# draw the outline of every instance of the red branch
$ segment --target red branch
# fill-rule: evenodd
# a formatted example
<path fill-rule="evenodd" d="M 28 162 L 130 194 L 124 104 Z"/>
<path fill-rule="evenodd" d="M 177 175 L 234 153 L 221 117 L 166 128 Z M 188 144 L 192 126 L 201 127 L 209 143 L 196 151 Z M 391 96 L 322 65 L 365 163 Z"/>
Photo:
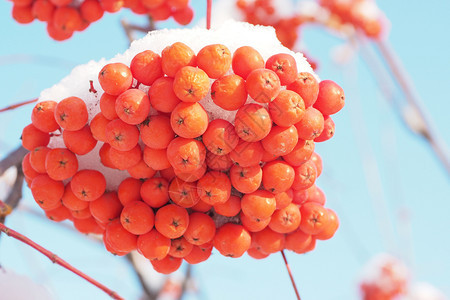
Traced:
<path fill-rule="evenodd" d="M 26 244 L 40 252 L 49 258 L 52 262 L 57 264 L 76 274 L 97 287 L 107 293 L 111 298 L 119 300 L 124 300 L 118 294 L 95 280 L 74 267 L 53 253 L 39 245 L 23 235 L 11 229 L 4 225 L 5 224 L 0 223 L 0 231 L 3 232 L 9 236 L 14 238 Z"/>
<path fill-rule="evenodd" d="M 298 300 L 301 300 L 300 295 L 299 293 L 294 279 L 289 265 L 286 258 L 284 251 L 283 249 L 281 252 L 281 253 L 287 269 L 289 276 L 295 292 L 296 296 Z"/>
<path fill-rule="evenodd" d="M 0 109 L 0 113 L 5 111 L 12 110 L 19 107 L 36 102 L 38 101 L 38 98 L 34 98 L 36 99 L 29 100 L 15 104 L 14 104 L 2 109 Z"/>
<path fill-rule="evenodd" d="M 207 4 L 206 21 L 206 27 L 207 29 L 211 29 L 211 22 L 212 6 L 212 0 L 207 0 Z"/>

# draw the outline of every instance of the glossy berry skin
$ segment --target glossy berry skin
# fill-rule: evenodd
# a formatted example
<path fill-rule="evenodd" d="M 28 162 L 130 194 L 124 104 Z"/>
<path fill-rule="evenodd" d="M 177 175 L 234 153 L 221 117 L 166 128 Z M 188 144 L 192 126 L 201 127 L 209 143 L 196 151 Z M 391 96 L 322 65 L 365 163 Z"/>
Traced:
<path fill-rule="evenodd" d="M 264 61 L 262 57 L 259 52 L 255 49 L 249 46 L 242 46 L 235 51 L 233 55 L 232 62 L 232 68 L 235 74 L 245 79 L 253 70 L 264 67 Z"/>
<path fill-rule="evenodd" d="M 133 79 L 131 71 L 129 67 L 122 63 L 111 63 L 104 66 L 99 73 L 98 78 L 100 84 L 103 90 L 108 94 L 117 96 L 124 92 L 131 87 L 132 81 Z"/>
<path fill-rule="evenodd" d="M 135 125 L 142 123 L 147 117 L 150 111 L 150 102 L 147 94 L 142 91 L 138 89 L 129 89 L 118 96 L 115 103 L 115 109 L 118 116 L 121 120 L 128 124 Z"/>
<path fill-rule="evenodd" d="M 272 56 L 266 61 L 265 68 L 274 71 L 280 79 L 281 85 L 285 86 L 293 82 L 296 78 L 298 73 L 297 69 L 297 65 L 295 59 L 292 55 L 283 53 L 279 53 Z"/>
<path fill-rule="evenodd" d="M 319 92 L 319 84 L 315 77 L 311 74 L 306 72 L 302 72 L 297 75 L 296 80 L 291 83 L 286 88 L 295 92 L 301 96 L 304 102 L 306 108 L 310 107 L 316 102 Z"/>
<path fill-rule="evenodd" d="M 150 86 L 157 79 L 163 76 L 163 73 L 161 65 L 161 57 L 156 53 L 150 50 L 145 50 L 145 51 L 138 53 L 132 60 L 130 64 L 130 69 L 133 76 L 139 82 L 145 85 Z"/>
<path fill-rule="evenodd" d="M 330 80 L 322 80 L 319 85 L 319 92 L 318 97 L 315 103 L 314 102 L 314 107 L 320 111 L 324 115 L 331 115 L 336 113 L 340 111 L 344 107 L 345 103 L 345 97 L 343 89 L 338 85 L 334 82 Z"/>
<path fill-rule="evenodd" d="M 281 86 L 280 81 L 277 75 L 274 71 L 267 69 L 262 68 L 253 70 L 247 77 L 246 82 L 246 88 L 249 96 L 257 102 L 262 103 L 269 103 L 273 101 L 278 95 L 280 91 Z"/>

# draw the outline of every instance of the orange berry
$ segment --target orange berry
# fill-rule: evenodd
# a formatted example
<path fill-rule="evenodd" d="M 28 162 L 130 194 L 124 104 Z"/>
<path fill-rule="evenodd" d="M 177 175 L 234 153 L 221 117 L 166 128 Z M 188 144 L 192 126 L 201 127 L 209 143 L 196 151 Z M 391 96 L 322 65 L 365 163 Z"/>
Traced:
<path fill-rule="evenodd" d="M 111 147 L 109 144 L 105 143 L 106 144 L 103 144 L 99 151 L 100 160 L 103 165 L 109 168 L 115 168 L 111 161 L 109 154 Z"/>
<path fill-rule="evenodd" d="M 271 222 L 269 223 L 269 227 L 274 231 L 280 233 L 287 233 L 295 231 L 300 226 L 301 216 L 299 208 L 297 205 L 291 203 L 286 207 L 282 209 L 277 209 L 274 213 L 271 218 Z"/>
<path fill-rule="evenodd" d="M 96 223 L 98 222 L 93 219 L 93 218 L 90 211 L 89 207 L 88 207 L 84 209 L 75 210 L 71 210 L 71 213 L 74 219 L 79 219 L 81 220 L 88 219 L 92 218 Z M 80 201 L 82 201 L 81 199 Z"/>
<path fill-rule="evenodd" d="M 324 228 L 319 234 L 315 235 L 315 238 L 321 240 L 327 240 L 333 237 L 339 226 L 339 220 L 336 214 L 333 210 L 329 209 L 327 209 L 328 213 L 328 221 Z"/>
<path fill-rule="evenodd" d="M 105 116 L 101 113 L 96 114 L 90 123 L 90 128 L 92 135 L 97 141 L 106 142 L 107 142 L 106 131 L 106 127 L 110 122 L 111 121 L 104 117 Z"/>
<path fill-rule="evenodd" d="M 293 82 L 297 77 L 298 72 L 297 69 L 297 64 L 294 57 L 292 55 L 284 53 L 280 53 L 272 56 L 266 61 L 265 67 L 275 72 L 280 79 L 281 85 L 285 86 Z"/>
<path fill-rule="evenodd" d="M 300 95 L 304 102 L 306 108 L 310 107 L 316 102 L 319 92 L 319 84 L 316 79 L 312 74 L 306 72 L 302 72 L 297 75 L 296 80 L 291 83 L 286 88 L 295 92 Z"/>
<path fill-rule="evenodd" d="M 99 102 L 102 115 L 106 118 L 106 119 L 111 120 L 118 118 L 118 116 L 115 107 L 117 96 L 114 96 L 107 93 L 103 93 L 101 97 Z"/>
<path fill-rule="evenodd" d="M 47 146 L 49 142 L 50 138 L 49 134 L 38 129 L 32 124 L 30 124 L 23 128 L 21 139 L 22 137 L 22 146 L 26 149 L 30 151 L 31 151 L 37 147 L 42 146 Z"/>
<path fill-rule="evenodd" d="M 268 162 L 273 161 L 279 158 L 279 156 L 275 155 L 272 154 L 267 151 L 263 148 L 263 155 L 261 159 L 262 162 Z"/>
<path fill-rule="evenodd" d="M 176 177 L 169 185 L 169 196 L 172 201 L 176 204 L 182 207 L 187 208 L 191 207 L 198 203 L 200 199 L 198 195 L 197 196 L 196 183 L 186 182 Z"/>
<path fill-rule="evenodd" d="M 137 54 L 132 60 L 130 64 L 130 69 L 134 78 L 139 82 L 143 84 L 148 86 L 152 85 L 155 80 L 163 76 L 161 65 L 161 57 L 156 53 L 150 50 L 146 50 Z"/>
<path fill-rule="evenodd" d="M 174 9 L 179 10 L 177 9 L 182 9 L 188 6 L 189 2 L 189 0 L 166 0 L 167 4 Z"/>
<path fill-rule="evenodd" d="M 308 107 L 305 111 L 303 118 L 297 123 L 294 125 L 297 129 L 299 138 L 306 140 L 313 140 L 317 137 L 320 136 L 324 128 L 324 118 L 321 112 L 316 109 L 312 107 Z"/>
<path fill-rule="evenodd" d="M 73 177 L 70 183 L 73 193 L 80 199 L 86 201 L 92 201 L 98 199 L 105 192 L 106 186 L 106 181 L 104 175 L 98 171 L 94 170 L 81 170 L 76 173 Z"/>
<path fill-rule="evenodd" d="M 48 173 L 47 172 L 45 166 L 45 161 L 47 154 L 51 149 L 50 148 L 41 146 L 42 147 L 37 147 L 32 151 L 30 152 L 29 161 L 31 165 L 32 168 L 39 173 L 44 174 Z M 54 179 L 57 180 L 59 179 Z"/>
<path fill-rule="evenodd" d="M 140 128 L 140 135 L 142 140 L 145 145 L 151 148 L 156 149 L 166 149 L 170 142 L 174 139 L 175 135 L 170 123 L 170 118 L 162 115 L 149 116 L 141 125 Z"/>
<path fill-rule="evenodd" d="M 193 248 L 189 254 L 184 257 L 184 260 L 190 264 L 197 264 L 201 262 L 205 261 L 210 257 L 212 250 L 212 246 L 210 246 L 206 248 L 199 247 L 194 245 Z"/>
<path fill-rule="evenodd" d="M 314 163 L 316 167 L 317 171 L 317 177 L 319 177 L 321 175 L 323 167 L 322 165 L 322 161 L 321 157 L 317 153 L 313 152 L 310 158 Z"/>
<path fill-rule="evenodd" d="M 155 21 L 162 21 L 166 20 L 170 17 L 172 13 L 171 9 L 168 5 L 164 4 L 152 9 L 148 10 L 148 15 Z"/>
<path fill-rule="evenodd" d="M 192 251 L 194 245 L 188 242 L 184 237 L 181 237 L 177 239 L 173 239 L 171 242 L 171 245 L 169 253 L 171 256 L 179 258 L 183 258 L 187 255 Z"/>
<path fill-rule="evenodd" d="M 32 12 L 32 6 L 30 5 L 26 6 L 22 6 L 14 5 L 12 9 L 12 16 L 14 20 L 21 24 L 26 24 L 31 23 L 34 19 L 35 18 Z"/>
<path fill-rule="evenodd" d="M 36 104 L 32 112 L 31 119 L 34 126 L 38 129 L 44 132 L 52 132 L 60 128 L 55 119 L 54 113 L 57 103 L 54 101 L 44 101 Z M 47 0 L 42 0 L 45 1 Z"/>
<path fill-rule="evenodd" d="M 231 217 L 235 216 L 240 212 L 241 208 L 241 201 L 239 197 L 234 195 L 231 195 L 227 201 L 223 203 L 218 203 L 214 205 L 214 210 L 219 214 L 227 217 Z"/>
<path fill-rule="evenodd" d="M 288 189 L 287 191 L 275 194 L 276 206 L 277 209 L 281 209 L 286 207 L 291 203 L 293 202 L 294 194 L 293 190 L 292 189 Z"/>
<path fill-rule="evenodd" d="M 226 171 L 230 169 L 233 165 L 233 162 L 227 153 L 227 155 L 215 155 L 214 153 L 207 151 L 206 158 L 206 163 L 208 167 L 212 170 L 221 171 Z"/>
<path fill-rule="evenodd" d="M 240 140 L 238 144 L 230 153 L 230 157 L 234 163 L 239 165 L 242 167 L 246 167 L 254 165 L 259 164 L 262 158 L 264 150 L 260 142 L 248 142 Z"/>
<path fill-rule="evenodd" d="M 236 133 L 233 125 L 229 122 L 225 120 L 221 119 L 215 119 L 209 123 L 208 127 L 202 136 L 202 140 L 207 149 L 213 153 L 217 155 L 225 155 L 231 152 L 237 145 L 239 141 L 239 138 Z"/>
<path fill-rule="evenodd" d="M 42 209 L 47 210 L 52 209 L 58 207 L 61 203 L 61 199 L 64 193 L 64 184 L 60 181 L 56 181 L 52 179 L 46 174 L 36 176 L 32 181 L 31 186 L 31 191 L 33 196 L 35 200 Z"/>
<path fill-rule="evenodd" d="M 213 239 L 216 232 L 215 224 L 212 218 L 206 214 L 202 213 L 192 213 L 189 217 L 189 224 L 184 234 L 184 236 L 188 242 L 194 245 L 201 245 L 209 242 Z"/>
<path fill-rule="evenodd" d="M 211 205 L 214 205 L 218 203 L 225 203 L 229 199 L 231 192 L 231 183 L 227 175 L 221 172 L 215 171 L 210 171 L 205 174 L 202 178 L 198 180 L 197 185 L 197 192 L 201 200 Z"/>
<path fill-rule="evenodd" d="M 174 169 L 175 175 L 180 179 L 186 182 L 194 182 L 200 179 L 206 172 L 207 168 L 207 164 L 205 163 L 203 163 L 201 167 L 194 171 L 190 172 L 181 172 L 180 170 L 176 169 Z"/>
<path fill-rule="evenodd" d="M 29 151 L 24 157 L 22 161 L 22 170 L 26 178 L 33 180 L 36 176 L 40 175 L 40 173 L 35 170 L 31 165 L 30 160 L 31 153 Z"/>
<path fill-rule="evenodd" d="M 271 228 L 267 227 L 259 232 L 252 233 L 252 240 L 263 252 L 268 253 L 275 253 L 284 249 L 285 243 L 285 235 L 274 231 Z"/>
<path fill-rule="evenodd" d="M 61 200 L 64 206 L 73 211 L 79 210 L 83 210 L 89 207 L 89 202 L 84 201 L 75 196 L 76 195 L 72 192 L 70 184 L 67 184 L 65 187 L 64 193 Z M 89 210 L 89 214 L 90 216 L 90 212 Z"/>
<path fill-rule="evenodd" d="M 47 23 L 47 31 L 50 37 L 57 41 L 61 41 L 69 39 L 73 34 L 73 31 L 65 31 L 55 27 L 52 22 L 48 22 L 50 23 Z"/>
<path fill-rule="evenodd" d="M 167 180 L 163 178 L 152 178 L 145 181 L 140 188 L 140 193 L 142 200 L 150 206 L 154 208 L 158 208 L 166 204 L 169 200 L 169 192 L 168 194 L 169 185 Z"/>
<path fill-rule="evenodd" d="M 262 181 L 265 189 L 275 194 L 286 191 L 293 185 L 295 175 L 294 168 L 287 163 L 286 162 L 277 160 L 265 164 L 263 168 L 263 172 Z"/>
<path fill-rule="evenodd" d="M 183 172 L 191 172 L 196 170 L 202 166 L 205 160 L 206 150 L 204 146 L 201 142 L 194 139 L 189 139 L 178 137 L 171 141 L 167 149 L 167 158 L 172 166 L 173 167 Z"/>
<path fill-rule="evenodd" d="M 270 217 L 274 212 L 276 208 L 276 202 L 275 198 L 273 194 L 267 191 L 261 190 L 257 190 L 257 191 L 244 195 L 241 200 L 241 208 L 243 213 L 248 216 L 259 219 L 265 219 Z"/>
<path fill-rule="evenodd" d="M 110 95 L 117 96 L 124 92 L 131 87 L 132 81 L 133 79 L 131 71 L 125 64 L 121 63 L 111 63 L 106 65 L 105 65 L 99 73 L 98 78 L 100 84 L 103 90 Z"/>
<path fill-rule="evenodd" d="M 292 233 L 287 234 L 285 240 L 285 248 L 289 250 L 293 251 L 298 254 L 306 253 L 308 249 L 313 242 L 312 236 L 309 234 L 304 233 L 301 229 L 298 230 Z"/>
<path fill-rule="evenodd" d="M 56 105 L 55 112 L 55 119 L 58 124 L 64 129 L 72 131 L 76 131 L 82 129 L 88 121 L 88 113 L 87 108 L 85 102 L 81 99 L 77 97 L 69 97 L 62 100 Z"/>
<path fill-rule="evenodd" d="M 52 22 L 53 26 L 63 31 L 72 32 L 79 29 L 82 24 L 82 19 L 78 9 L 72 7 L 66 6 L 61 7 L 57 7 L 53 13 Z"/>
<path fill-rule="evenodd" d="M 45 163 L 45 168 L 49 177 L 55 180 L 64 180 L 69 178 L 75 175 L 78 170 L 78 160 L 75 154 L 69 150 L 64 148 L 56 148 L 49 151 L 46 156 Z"/>
<path fill-rule="evenodd" d="M 175 77 L 175 75 L 182 67 L 187 66 L 196 66 L 196 56 L 193 50 L 183 43 L 177 42 L 169 46 L 168 46 L 163 50 L 161 55 L 162 59 L 161 63 L 163 72 L 170 77 Z"/>
<path fill-rule="evenodd" d="M 203 69 L 210 78 L 216 79 L 224 75 L 229 70 L 231 66 L 232 58 L 230 51 L 226 46 L 219 44 L 214 44 L 212 45 L 208 45 L 204 47 L 198 52 L 197 57 L 197 64 L 199 68 Z"/>
<path fill-rule="evenodd" d="M 262 219 L 250 217 L 241 212 L 240 214 L 240 218 L 243 226 L 244 226 L 244 228 L 251 232 L 258 232 L 262 230 L 267 227 L 270 222 L 271 218 L 270 217 L 268 218 Z"/>
<path fill-rule="evenodd" d="M 313 162 L 309 160 L 299 166 L 294 168 L 295 174 L 294 183 L 293 181 L 292 188 L 295 190 L 302 190 L 306 189 L 310 187 L 314 184 L 317 177 L 317 171 L 315 166 Z"/>
<path fill-rule="evenodd" d="M 16 0 L 12 1 L 14 5 L 14 6 L 23 7 L 29 6 L 34 2 L 31 0 Z"/>
<path fill-rule="evenodd" d="M 91 214 L 96 220 L 98 222 L 103 224 L 107 224 L 108 222 L 112 221 L 120 216 L 123 207 L 118 197 L 116 192 L 109 192 L 105 193 L 97 199 L 89 203 L 89 206 Z"/>
<path fill-rule="evenodd" d="M 264 68 L 264 61 L 262 57 L 257 50 L 249 46 L 244 46 L 239 48 L 234 52 L 232 60 L 232 66 L 234 73 L 240 76 L 245 79 L 246 79 L 249 74 L 254 70 L 260 68 Z"/>
<path fill-rule="evenodd" d="M 169 274 L 174 272 L 179 269 L 183 260 L 180 258 L 173 257 L 169 255 L 167 255 L 164 259 L 160 260 L 152 260 L 150 261 L 155 271 L 159 273 L 165 274 Z"/>
<path fill-rule="evenodd" d="M 269 256 L 270 254 L 265 253 L 259 248 L 261 247 L 253 246 L 249 249 L 248 248 L 247 254 L 251 257 L 255 259 L 263 259 Z"/>
<path fill-rule="evenodd" d="M 82 129 L 75 131 L 63 130 L 63 137 L 64 143 L 67 148 L 74 153 L 78 155 L 84 155 L 88 153 L 94 149 L 98 141 L 92 136 L 91 129 L 89 125 L 85 125 Z"/>
<path fill-rule="evenodd" d="M 154 224 L 154 213 L 152 209 L 148 205 L 141 201 L 134 201 L 128 203 L 123 209 L 121 213 L 120 218 L 122 224 L 125 229 L 134 234 L 139 235 L 144 234 L 148 232 L 153 228 Z"/>
<path fill-rule="evenodd" d="M 162 234 L 167 237 L 172 239 L 180 237 L 184 234 L 189 223 L 189 215 L 186 209 L 174 204 L 170 204 L 159 208 L 155 216 L 155 228 Z"/>
<path fill-rule="evenodd" d="M 214 81 L 211 87 L 211 97 L 214 103 L 225 110 L 232 111 L 236 110 L 243 106 L 247 100 L 248 95 L 245 86 L 245 82 L 243 78 L 239 76 L 234 74 L 230 74 L 221 77 Z"/>
<path fill-rule="evenodd" d="M 142 153 L 141 149 L 139 145 L 136 145 L 135 147 L 130 150 L 126 151 L 120 151 L 112 147 L 109 151 L 109 157 L 111 162 L 114 167 L 120 170 L 125 170 L 134 166 L 140 162 L 141 161 Z"/>
<path fill-rule="evenodd" d="M 261 140 L 268 135 L 271 129 L 272 125 L 272 121 L 268 112 L 267 109 L 260 105 L 251 103 L 253 104 L 247 104 L 241 107 L 238 111 L 235 118 L 235 130 L 239 137 L 245 141 L 250 142 L 255 142 Z"/>
<path fill-rule="evenodd" d="M 144 149 L 143 155 L 143 159 L 146 164 L 150 167 L 155 170 L 162 170 L 170 167 L 172 165 L 171 164 L 168 158 L 166 149 L 154 149 L 146 146 Z"/>
<path fill-rule="evenodd" d="M 297 123 L 302 119 L 305 111 L 305 106 L 302 98 L 296 93 L 292 91 L 288 90 L 282 90 L 276 98 L 268 105 L 270 115 L 272 119 L 276 124 L 280 126 L 284 126 L 288 127 Z"/>
<path fill-rule="evenodd" d="M 208 126 L 209 119 L 207 113 L 201 104 L 197 103 L 192 103 L 180 102 L 174 109 L 171 114 L 171 125 L 174 132 L 178 135 L 185 138 L 195 138 L 203 134 L 206 130 Z"/>
<path fill-rule="evenodd" d="M 158 7 L 162 5 L 164 2 L 164 0 L 142 0 L 143 5 L 149 9 L 153 9 Z"/>
<path fill-rule="evenodd" d="M 245 194 L 251 193 L 255 191 L 260 187 L 262 180 L 263 173 L 261 168 L 258 164 L 251 166 L 247 167 L 243 167 L 238 165 L 234 165 L 230 170 L 230 179 L 233 186 L 237 190 L 242 193 L 247 193 Z"/>
<path fill-rule="evenodd" d="M 137 251 L 141 254 L 146 258 L 152 260 L 160 260 L 165 258 L 168 254 L 170 250 L 171 243 L 170 239 L 164 236 L 155 229 L 153 229 L 147 233 L 143 234 L 138 237 L 137 244 Z"/>
<path fill-rule="evenodd" d="M 115 105 L 116 112 L 119 118 L 123 121 L 128 124 L 135 125 L 142 123 L 147 117 L 150 111 L 150 102 L 147 94 L 142 91 L 138 89 L 128 89 L 119 95 L 116 100 Z"/>
<path fill-rule="evenodd" d="M 267 69 L 262 68 L 253 70 L 247 77 L 246 82 L 246 89 L 250 97 L 257 102 L 262 103 L 269 103 L 273 101 L 278 95 L 280 91 L 281 86 L 280 81 L 276 73 L 272 71 Z"/>
<path fill-rule="evenodd" d="M 168 113 L 172 112 L 173 110 L 181 101 L 175 94 L 173 90 L 173 82 L 174 82 L 173 78 L 167 77 L 161 77 L 156 80 L 151 86 L 148 93 L 150 100 L 151 106 L 155 109 L 161 112 Z"/>
<path fill-rule="evenodd" d="M 290 153 L 295 147 L 298 141 L 298 136 L 296 126 L 292 125 L 288 127 L 274 126 L 269 133 L 261 142 L 264 149 L 271 154 L 277 156 L 286 155 Z"/>
<path fill-rule="evenodd" d="M 86 234 L 91 234 L 89 233 L 96 234 L 103 234 L 104 230 L 99 226 L 93 217 L 88 217 L 90 218 L 80 219 L 74 219 L 73 222 L 75 228 L 80 232 Z"/>
<path fill-rule="evenodd" d="M 139 131 L 137 127 L 133 125 L 128 124 L 119 119 L 114 120 L 109 122 L 106 127 L 106 140 L 111 146 L 111 147 L 121 151 L 128 151 L 134 148 L 137 144 L 139 140 Z"/>
<path fill-rule="evenodd" d="M 181 100 L 185 102 L 197 102 L 203 99 L 208 93 L 210 85 L 209 77 L 202 69 L 190 66 L 184 66 L 177 72 L 174 78 L 173 87 L 174 92 L 177 97 Z"/>
<path fill-rule="evenodd" d="M 243 226 L 230 223 L 226 223 L 218 229 L 213 241 L 215 248 L 224 256 L 236 258 L 241 256 L 250 248 L 251 242 L 251 237 L 249 233 Z"/>
<path fill-rule="evenodd" d="M 308 234 L 315 235 L 321 233 L 327 226 L 329 222 L 329 214 L 328 210 L 321 205 L 313 202 L 307 202 L 300 207 L 301 217 L 301 222 L 299 228 L 304 232 Z"/>
<path fill-rule="evenodd" d="M 211 210 L 212 206 L 201 200 L 197 203 L 197 204 L 190 208 L 193 210 L 193 211 L 205 213 Z"/>
<path fill-rule="evenodd" d="M 69 4 L 72 2 L 69 0 L 50 0 L 54 5 L 58 7 L 70 5 Z"/>
<path fill-rule="evenodd" d="M 61 205 L 56 208 L 50 210 L 46 210 L 45 213 L 45 214 L 47 217 L 49 219 L 56 222 L 60 222 L 72 218 L 71 212 L 65 206 Z"/>
<path fill-rule="evenodd" d="M 329 80 L 324 80 L 319 83 L 319 93 L 316 101 L 314 104 L 314 108 L 318 109 L 323 115 L 331 115 L 336 113 L 340 111 L 344 107 L 345 103 L 345 97 L 343 89 L 337 84 L 333 81 Z"/>
<path fill-rule="evenodd" d="M 79 7 L 82 18 L 87 21 L 92 23 L 102 18 L 104 14 L 104 11 L 98 0 L 84 0 Z"/>
<path fill-rule="evenodd" d="M 123 206 L 124 206 L 130 202 L 137 201 L 141 200 L 140 190 L 143 183 L 139 180 L 131 177 L 125 179 L 119 184 L 117 192 L 118 196 L 119 199 Z"/>
<path fill-rule="evenodd" d="M 298 139 L 298 141 L 293 150 L 289 153 L 285 155 L 283 155 L 283 159 L 292 166 L 299 166 L 305 162 L 309 159 L 314 151 L 315 147 L 315 145 L 314 141 Z"/>
<path fill-rule="evenodd" d="M 124 228 L 121 223 L 119 219 L 115 219 L 117 220 L 112 221 L 106 226 L 105 231 L 105 238 L 113 250 L 127 253 L 132 251 L 136 249 L 137 245 L 137 236 L 131 233 Z"/>
<path fill-rule="evenodd" d="M 131 177 L 138 179 L 143 180 L 151 178 L 155 175 L 157 171 L 148 166 L 142 158 L 137 164 L 127 169 L 127 171 Z"/>
<path fill-rule="evenodd" d="M 176 10 L 172 13 L 172 16 L 177 23 L 181 25 L 185 25 L 189 24 L 192 20 L 194 16 L 194 12 L 191 7 L 187 6 L 185 8 Z"/>

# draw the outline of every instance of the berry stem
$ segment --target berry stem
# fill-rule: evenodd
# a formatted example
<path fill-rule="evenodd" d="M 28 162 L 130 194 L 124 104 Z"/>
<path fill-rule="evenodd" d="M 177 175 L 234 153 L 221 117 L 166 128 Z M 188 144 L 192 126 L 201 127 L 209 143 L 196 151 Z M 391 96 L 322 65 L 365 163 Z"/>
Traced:
<path fill-rule="evenodd" d="M 36 102 L 38 101 L 38 98 L 36 98 L 34 99 L 25 101 L 14 104 L 9 106 L 5 108 L 0 109 L 0 113 L 5 111 L 12 110 L 19 107 Z"/>
<path fill-rule="evenodd" d="M 44 248 L 23 235 L 13 230 L 1 223 L 0 224 L 0 231 L 5 233 L 5 234 L 18 240 L 26 244 L 40 252 L 49 258 L 52 262 L 57 264 L 76 274 L 97 287 L 107 293 L 111 298 L 119 300 L 123 300 L 123 298 L 118 295 L 113 291 L 82 272 L 71 265 L 59 257 L 55 254 Z"/>
<path fill-rule="evenodd" d="M 290 267 L 288 263 L 283 249 L 281 252 L 281 253 L 287 269 L 292 284 L 297 298 L 299 300 L 301 300 L 300 295 L 297 288 L 296 284 L 291 271 Z"/>
<path fill-rule="evenodd" d="M 207 4 L 206 21 L 206 27 L 208 30 L 211 29 L 211 17 L 212 11 L 211 13 L 212 9 L 212 0 L 207 0 Z"/>

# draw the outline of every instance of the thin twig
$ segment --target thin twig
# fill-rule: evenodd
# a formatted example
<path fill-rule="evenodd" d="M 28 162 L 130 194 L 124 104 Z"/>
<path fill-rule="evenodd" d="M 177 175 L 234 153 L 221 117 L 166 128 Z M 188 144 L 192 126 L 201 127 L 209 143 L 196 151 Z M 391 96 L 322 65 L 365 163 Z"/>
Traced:
<path fill-rule="evenodd" d="M 191 278 L 192 272 L 192 266 L 191 264 L 187 264 L 187 266 L 185 276 L 183 280 L 180 293 L 177 299 L 178 300 L 182 300 L 187 290 L 188 284 Z"/>
<path fill-rule="evenodd" d="M 84 279 L 108 294 L 111 298 L 119 300 L 125 299 L 121 297 L 118 294 L 77 269 L 53 253 L 21 234 L 0 223 L 0 231 L 4 232 L 9 236 L 14 238 L 26 244 L 35 249 L 47 257 L 53 262 L 63 267 Z"/>
<path fill-rule="evenodd" d="M 16 208 L 22 197 L 22 190 L 24 179 L 24 175 L 22 171 L 21 163 L 17 163 L 19 164 L 16 164 L 17 174 L 16 178 L 10 193 L 9 194 L 4 203 L 8 209 L 13 210 Z M 0 214 L 0 223 L 4 223 L 7 214 Z"/>
<path fill-rule="evenodd" d="M 212 6 L 212 0 L 207 0 L 207 4 L 206 19 L 206 27 L 207 29 L 211 29 L 211 22 Z"/>
<path fill-rule="evenodd" d="M 444 169 L 450 174 L 450 161 L 446 146 L 438 134 L 433 128 L 431 121 L 428 117 L 422 104 L 422 102 L 418 94 L 415 90 L 414 85 L 394 51 L 387 41 L 379 39 L 375 42 L 384 58 L 391 72 L 405 94 L 407 102 L 415 109 L 423 124 L 424 125 L 418 133 L 427 140 L 436 154 L 443 164 Z"/>
<path fill-rule="evenodd" d="M 19 107 L 36 102 L 38 101 L 38 98 L 36 98 L 34 99 L 25 101 L 14 104 L 4 108 L 0 109 L 0 113 L 3 112 L 10 110 L 12 110 Z"/>
<path fill-rule="evenodd" d="M 133 34 L 134 31 L 138 31 L 143 33 L 147 33 L 156 29 L 155 24 L 152 18 L 150 16 L 148 20 L 149 24 L 146 26 L 140 26 L 128 23 L 127 21 L 123 19 L 121 20 L 121 24 L 125 32 L 130 43 L 134 41 L 135 39 L 134 35 Z"/>
<path fill-rule="evenodd" d="M 134 271 L 137 276 L 141 286 L 145 294 L 146 298 L 146 300 L 156 300 L 158 296 L 155 292 L 148 287 L 143 276 L 139 271 L 138 269 L 135 261 L 132 254 L 131 253 L 126 255 L 126 257 L 131 264 Z"/>
<path fill-rule="evenodd" d="M 284 251 L 283 249 L 281 252 L 281 253 L 285 264 L 290 278 L 292 284 L 297 298 L 299 300 L 301 300 L 300 294 L 299 293 L 294 279 L 289 265 L 286 258 Z"/>
<path fill-rule="evenodd" d="M 12 166 L 20 164 L 22 162 L 23 158 L 28 152 L 28 150 L 27 150 L 21 146 L 20 146 L 14 150 L 7 155 L 4 159 L 0 161 L 0 175 L 2 174 L 8 169 Z"/>

